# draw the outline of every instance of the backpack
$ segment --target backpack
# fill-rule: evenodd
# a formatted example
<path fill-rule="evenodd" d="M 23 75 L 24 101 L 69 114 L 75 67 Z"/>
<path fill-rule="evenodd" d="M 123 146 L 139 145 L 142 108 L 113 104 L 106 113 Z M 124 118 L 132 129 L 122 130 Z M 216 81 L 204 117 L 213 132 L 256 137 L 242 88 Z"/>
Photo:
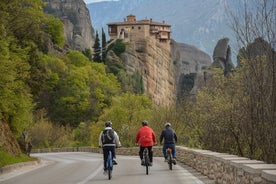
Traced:
<path fill-rule="evenodd" d="M 114 138 L 115 140 L 114 131 L 113 129 L 105 129 L 104 131 L 103 129 L 102 138 L 102 143 L 105 144 L 114 144 Z"/>

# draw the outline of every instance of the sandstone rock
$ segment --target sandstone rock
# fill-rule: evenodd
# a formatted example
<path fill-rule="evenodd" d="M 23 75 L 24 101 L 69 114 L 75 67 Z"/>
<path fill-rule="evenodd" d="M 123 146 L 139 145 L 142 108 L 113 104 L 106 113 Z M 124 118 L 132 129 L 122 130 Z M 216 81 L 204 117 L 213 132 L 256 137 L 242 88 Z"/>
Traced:
<path fill-rule="evenodd" d="M 231 59 L 231 48 L 228 43 L 229 43 L 229 39 L 228 38 L 224 38 L 220 40 L 219 40 L 214 50 L 213 57 L 213 61 L 212 66 L 214 67 L 218 67 L 223 69 L 224 70 L 224 74 L 226 75 L 231 71 L 234 66 Z"/>
<path fill-rule="evenodd" d="M 204 85 L 205 76 L 204 69 L 209 68 L 211 64 L 211 59 L 209 55 L 193 46 L 182 43 L 178 43 L 172 40 L 171 49 L 172 55 L 172 59 L 174 64 L 175 80 L 177 96 L 178 101 L 183 100 L 183 96 L 191 95 L 195 94 L 200 87 Z"/>
<path fill-rule="evenodd" d="M 7 122 L 0 120 L 0 146 L 1 150 L 2 150 L 12 155 L 17 155 L 21 152 L 18 144 L 13 134 L 10 129 L 9 124 L 8 126 Z"/>
<path fill-rule="evenodd" d="M 95 40 L 94 36 L 94 32 L 91 21 L 89 12 L 85 4 L 82 0 L 78 1 L 72 0 L 44 0 L 47 4 L 43 10 L 48 13 L 53 15 L 58 18 L 63 22 L 64 26 L 64 34 L 66 41 L 65 47 L 70 49 L 82 51 L 86 49 L 89 49 L 93 51 L 93 47 Z"/>
<path fill-rule="evenodd" d="M 154 104 L 159 105 L 170 105 L 175 103 L 176 99 L 175 86 L 174 73 L 174 69 L 172 60 L 170 56 L 170 52 L 161 45 L 153 38 L 148 38 L 146 39 L 136 39 L 129 43 L 127 47 L 125 52 L 121 56 L 122 60 L 126 66 L 128 72 L 133 74 L 136 70 L 142 75 L 145 93 L 152 98 Z"/>

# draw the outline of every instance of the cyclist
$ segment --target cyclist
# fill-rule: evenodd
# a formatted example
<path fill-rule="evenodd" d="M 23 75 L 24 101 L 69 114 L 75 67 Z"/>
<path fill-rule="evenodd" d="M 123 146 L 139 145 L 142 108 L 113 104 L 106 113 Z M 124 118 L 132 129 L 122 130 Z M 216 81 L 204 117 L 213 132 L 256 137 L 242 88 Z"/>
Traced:
<path fill-rule="evenodd" d="M 117 147 L 121 147 L 121 145 L 118 134 L 112 128 L 112 123 L 111 121 L 107 121 L 105 124 L 105 129 L 102 131 L 101 132 L 99 138 L 99 147 L 102 147 L 103 149 L 104 170 L 104 174 L 106 173 L 107 169 L 106 160 L 107 162 L 109 150 L 110 151 L 112 152 L 113 160 L 113 164 L 117 166 L 115 150 L 115 146 Z M 105 138 L 107 134 L 109 134 L 110 135 L 106 137 L 109 137 L 110 139 L 111 140 L 106 140 L 107 138 Z M 108 131 L 109 133 L 107 133 Z"/>
<path fill-rule="evenodd" d="M 149 157 L 150 161 L 149 165 L 152 166 L 153 159 L 152 146 L 156 144 L 156 136 L 153 130 L 148 126 L 148 122 L 144 120 L 142 123 L 142 127 L 138 130 L 136 137 L 136 141 L 135 141 L 138 146 L 138 142 L 140 146 L 139 154 L 141 161 L 141 165 L 144 165 L 143 156 L 143 152 L 145 148 L 148 148 L 149 153 Z"/>
<path fill-rule="evenodd" d="M 177 137 L 175 132 L 171 127 L 171 123 L 167 122 L 165 124 L 165 129 L 163 129 L 161 134 L 160 137 L 160 143 L 162 146 L 162 142 L 164 138 L 163 151 L 163 155 L 165 159 L 165 163 L 167 160 L 167 155 L 166 150 L 167 148 L 171 148 L 172 150 L 173 161 L 172 159 L 173 164 L 176 164 L 176 153 L 175 144 L 177 141 Z"/>

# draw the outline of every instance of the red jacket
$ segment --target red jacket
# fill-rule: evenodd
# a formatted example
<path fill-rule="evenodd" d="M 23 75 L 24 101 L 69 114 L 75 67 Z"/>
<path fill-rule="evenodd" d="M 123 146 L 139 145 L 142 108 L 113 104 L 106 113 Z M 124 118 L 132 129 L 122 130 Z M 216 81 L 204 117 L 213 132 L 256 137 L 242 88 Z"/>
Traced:
<path fill-rule="evenodd" d="M 153 146 L 156 142 L 156 137 L 154 131 L 148 126 L 145 126 L 141 127 L 138 131 L 138 132 L 136 136 L 136 143 L 138 143 L 139 142 L 141 147 Z"/>

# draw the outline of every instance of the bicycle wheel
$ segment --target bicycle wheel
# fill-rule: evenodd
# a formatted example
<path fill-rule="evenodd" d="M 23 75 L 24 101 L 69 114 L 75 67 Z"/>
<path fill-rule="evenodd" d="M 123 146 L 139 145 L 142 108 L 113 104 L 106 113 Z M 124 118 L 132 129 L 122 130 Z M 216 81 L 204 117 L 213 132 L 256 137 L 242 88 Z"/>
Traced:
<path fill-rule="evenodd" d="M 170 171 L 171 169 L 172 171 L 172 155 L 170 153 L 168 161 Z"/>
<path fill-rule="evenodd" d="M 146 173 L 148 176 L 149 172 L 149 161 L 148 148 L 145 148 L 144 151 L 144 157 L 145 161 Z"/>
<path fill-rule="evenodd" d="M 168 160 L 169 169 L 172 170 L 172 151 L 169 147 L 167 150 Z"/>

